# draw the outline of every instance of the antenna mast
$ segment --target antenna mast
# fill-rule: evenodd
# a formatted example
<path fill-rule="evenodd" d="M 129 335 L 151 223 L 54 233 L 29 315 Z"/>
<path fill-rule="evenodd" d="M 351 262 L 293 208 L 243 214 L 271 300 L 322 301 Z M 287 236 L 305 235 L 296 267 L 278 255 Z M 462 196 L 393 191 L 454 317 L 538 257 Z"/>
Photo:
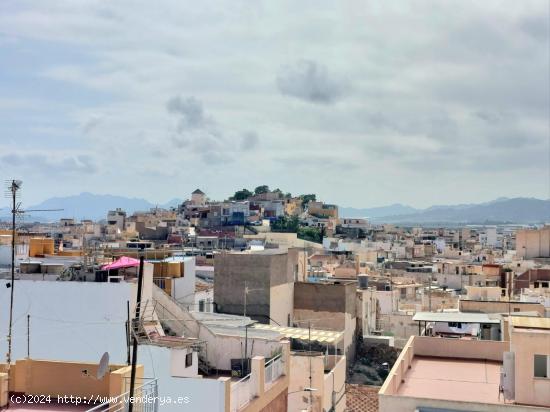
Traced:
<path fill-rule="evenodd" d="M 15 222 L 18 211 L 18 206 L 16 203 L 18 189 L 20 190 L 22 182 L 18 180 L 11 180 L 8 184 L 8 193 L 12 201 L 12 228 L 11 272 L 10 295 L 9 325 L 7 338 L 8 346 L 8 350 L 6 358 L 8 373 L 11 365 L 12 341 L 13 308 L 14 296 L 15 266 L 15 248 L 16 226 Z"/>

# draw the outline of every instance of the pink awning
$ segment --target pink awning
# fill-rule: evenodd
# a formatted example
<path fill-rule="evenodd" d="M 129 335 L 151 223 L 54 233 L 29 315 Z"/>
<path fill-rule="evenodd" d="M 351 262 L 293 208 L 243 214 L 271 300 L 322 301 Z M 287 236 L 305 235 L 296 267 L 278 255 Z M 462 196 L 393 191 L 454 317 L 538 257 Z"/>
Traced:
<path fill-rule="evenodd" d="M 111 263 L 102 266 L 102 270 L 112 270 L 131 267 L 135 267 L 139 266 L 140 260 L 129 257 L 123 256 Z"/>

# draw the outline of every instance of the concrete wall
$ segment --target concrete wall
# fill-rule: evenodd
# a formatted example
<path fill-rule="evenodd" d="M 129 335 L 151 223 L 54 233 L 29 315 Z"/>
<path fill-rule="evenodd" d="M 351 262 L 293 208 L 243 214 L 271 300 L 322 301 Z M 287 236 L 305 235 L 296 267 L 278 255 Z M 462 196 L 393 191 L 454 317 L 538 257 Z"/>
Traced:
<path fill-rule="evenodd" d="M 550 378 L 538 378 L 534 377 L 534 355 L 537 354 L 550 356 L 550 331 L 546 330 L 522 329 L 514 328 L 512 332 L 512 351 L 515 352 L 515 400 L 519 403 L 550 407 Z"/>
<path fill-rule="evenodd" d="M 292 325 L 294 309 L 294 283 L 285 283 L 270 288 L 270 323 L 275 325 L 288 326 Z"/>
<path fill-rule="evenodd" d="M 356 284 L 331 284 L 303 283 L 299 282 L 294 284 L 294 321 L 301 327 L 307 327 L 307 322 L 311 321 L 312 327 L 316 329 L 326 329 L 344 332 L 344 344 L 343 353 L 350 359 L 354 359 L 356 324 Z"/>
<path fill-rule="evenodd" d="M 544 228 L 537 230 L 518 230 L 516 233 L 516 255 L 521 258 L 528 259 L 539 257 L 550 257 L 550 226 L 545 226 Z"/>
<path fill-rule="evenodd" d="M 22 393 L 29 395 L 48 395 L 53 397 L 71 395 L 89 399 L 94 396 L 109 397 L 116 397 L 127 391 L 126 381 L 130 376 L 131 367 L 124 365 L 110 365 L 110 371 L 100 380 L 95 378 L 97 373 L 98 363 L 88 363 L 22 359 L 11 365 L 9 387 L 10 391 Z M 143 365 L 138 365 L 136 376 L 139 382 L 143 376 Z M 87 370 L 89 375 L 84 374 L 82 370 Z M 5 370 L 5 365 L 1 368 Z"/>
<path fill-rule="evenodd" d="M 346 378 L 346 361 L 345 357 L 329 355 L 328 357 L 329 366 L 332 366 L 331 370 L 324 375 L 323 402 L 323 410 L 326 411 L 343 412 L 346 408 L 345 380 Z"/>
<path fill-rule="evenodd" d="M 286 252 L 260 253 L 223 253 L 215 255 L 215 265 L 216 271 L 214 287 L 214 298 L 220 312 L 240 315 L 244 314 L 244 294 L 245 282 L 250 291 L 247 297 L 246 315 L 251 317 L 263 323 L 269 323 L 271 315 L 271 295 L 270 288 L 294 281 L 294 269 L 298 262 L 298 254 L 290 255 Z M 287 324 L 287 319 L 283 320 L 283 325 Z M 287 312 L 292 308 L 286 308 Z"/>
<path fill-rule="evenodd" d="M 320 411 L 323 404 L 324 388 L 324 356 L 320 354 L 316 356 L 309 356 L 305 353 L 296 352 L 291 355 L 290 360 L 290 367 L 291 371 L 289 387 L 288 406 L 288 411 L 294 411 L 307 410 L 312 403 L 313 407 L 309 410 L 316 411 Z M 308 392 L 303 392 L 304 388 L 311 388 L 317 389 L 316 391 Z M 311 370 L 311 383 L 309 378 Z"/>

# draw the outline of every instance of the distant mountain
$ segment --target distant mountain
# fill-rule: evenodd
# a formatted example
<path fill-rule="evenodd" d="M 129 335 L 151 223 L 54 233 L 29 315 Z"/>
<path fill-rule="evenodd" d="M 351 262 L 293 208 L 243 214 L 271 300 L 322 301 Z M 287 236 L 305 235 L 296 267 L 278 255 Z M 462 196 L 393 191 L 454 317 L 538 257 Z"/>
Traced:
<path fill-rule="evenodd" d="M 63 209 L 63 211 L 47 212 L 36 212 L 25 215 L 25 221 L 54 221 L 63 218 L 87 219 L 98 220 L 105 219 L 108 211 L 118 208 L 125 210 L 129 214 L 138 211 L 146 211 L 155 207 L 167 208 L 174 207 L 183 202 L 179 199 L 173 199 L 165 204 L 154 204 L 144 199 L 110 195 L 99 195 L 85 192 L 78 195 L 63 197 L 56 197 L 48 199 L 36 205 L 26 207 L 26 209 Z M 0 219 L 4 220 L 9 218 L 10 208 L 2 208 L 0 211 Z"/>
<path fill-rule="evenodd" d="M 379 207 L 369 208 L 363 208 L 341 207 L 339 209 L 339 214 L 341 217 L 358 218 L 377 218 L 387 216 L 400 215 L 411 214 L 420 211 L 420 209 L 416 209 L 412 207 L 406 205 L 398 204 L 391 204 L 393 205 Z"/>
<path fill-rule="evenodd" d="M 544 200 L 532 198 L 501 198 L 494 201 L 480 204 L 440 206 L 436 206 L 410 213 L 375 217 L 373 220 L 390 223 L 407 223 L 428 224 L 443 223 L 466 224 L 503 223 L 539 223 L 550 222 L 550 200 Z"/>

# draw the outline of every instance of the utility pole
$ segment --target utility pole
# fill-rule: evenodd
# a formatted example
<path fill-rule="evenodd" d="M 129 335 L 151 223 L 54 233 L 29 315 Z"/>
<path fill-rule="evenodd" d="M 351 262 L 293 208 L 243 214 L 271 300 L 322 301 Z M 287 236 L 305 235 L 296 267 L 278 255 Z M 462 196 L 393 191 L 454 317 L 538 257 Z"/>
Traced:
<path fill-rule="evenodd" d="M 137 359 L 138 343 L 135 329 L 139 321 L 141 308 L 140 309 L 141 304 L 142 286 L 143 278 L 144 258 L 143 253 L 140 256 L 140 263 L 138 275 L 137 296 L 136 302 L 135 317 L 133 321 L 132 327 L 133 333 L 133 349 L 132 356 L 131 375 L 130 386 L 129 399 L 128 412 L 133 412 L 133 401 L 135 385 L 135 380 Z"/>
<path fill-rule="evenodd" d="M 246 317 L 247 301 L 247 297 L 248 291 L 247 282 L 245 279 L 244 284 L 244 301 L 243 316 Z"/>
<path fill-rule="evenodd" d="M 27 358 L 30 358 L 30 314 L 27 314 Z"/>

